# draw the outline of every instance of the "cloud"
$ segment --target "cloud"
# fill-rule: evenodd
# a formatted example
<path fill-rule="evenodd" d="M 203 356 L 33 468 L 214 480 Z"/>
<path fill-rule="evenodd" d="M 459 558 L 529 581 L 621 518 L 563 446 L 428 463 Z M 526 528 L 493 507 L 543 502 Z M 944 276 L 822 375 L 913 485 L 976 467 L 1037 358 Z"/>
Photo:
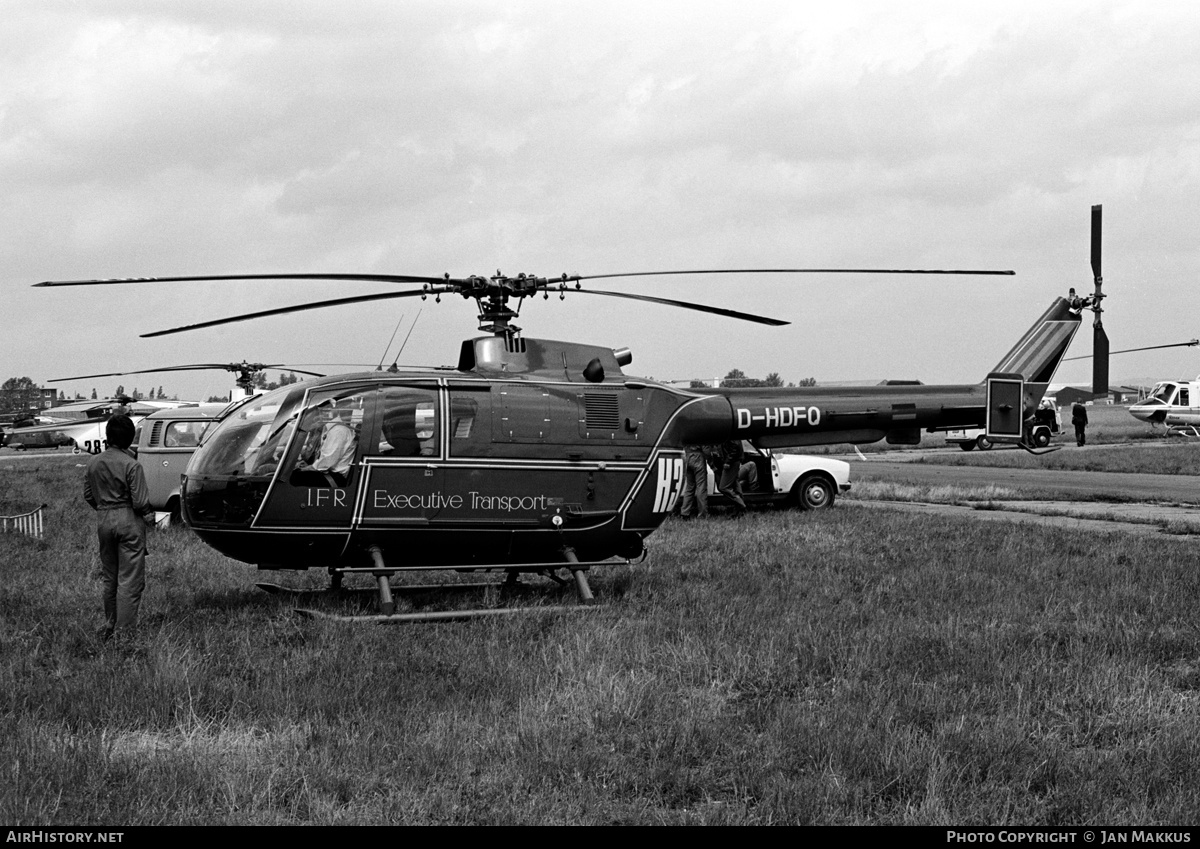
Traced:
<path fill-rule="evenodd" d="M 599 273 L 652 268 L 821 265 L 1012 267 L 1021 274 L 1002 286 L 962 280 L 638 281 L 651 293 L 797 318 L 792 330 L 748 334 L 719 320 L 574 301 L 528 308 L 531 333 L 635 345 L 638 367 L 664 376 L 692 363 L 706 371 L 854 377 L 897 361 L 925 379 L 976 379 L 1058 290 L 1087 281 L 1087 215 L 1091 203 L 1105 202 L 1111 333 L 1151 345 L 1159 333 L 1190 336 L 1185 309 L 1146 310 L 1145 297 L 1186 305 L 1194 275 L 1200 96 L 1195 86 L 1200 13 L 1186 3 L 680 3 L 306 2 L 205 2 L 81 4 L 44 0 L 9 3 L 0 42 L 0 173 L 6 187 L 0 265 L 16 323 L 12 368 L 37 378 L 122 367 L 108 358 L 196 361 L 187 341 L 139 342 L 133 332 L 235 311 L 372 289 L 312 284 L 114 290 L 89 299 L 25 287 L 43 278 L 241 271 L 322 271 Z M 338 355 L 373 360 L 399 315 L 361 307 L 323 320 L 308 314 L 213 333 L 190 345 L 233 347 L 228 356 L 280 360 L 322 326 L 339 326 Z M 420 320 L 428 357 L 474 328 L 465 306 L 444 304 Z M 42 351 L 47 312 L 75 328 L 72 350 Z M 681 356 L 690 343 L 663 328 L 696 327 L 738 345 L 708 344 Z M 90 328 L 133 325 L 114 355 L 111 333 Z M 1142 302 L 1120 300 L 1138 285 Z"/>

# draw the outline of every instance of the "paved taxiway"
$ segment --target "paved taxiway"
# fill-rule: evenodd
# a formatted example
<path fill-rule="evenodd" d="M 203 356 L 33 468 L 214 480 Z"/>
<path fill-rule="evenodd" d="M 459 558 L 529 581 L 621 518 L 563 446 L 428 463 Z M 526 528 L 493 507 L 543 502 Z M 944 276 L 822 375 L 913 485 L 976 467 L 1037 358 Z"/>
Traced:
<path fill-rule="evenodd" d="M 1063 493 L 1067 499 L 1073 498 L 1117 495 L 1126 499 L 1174 504 L 1200 505 L 1200 476 L 1189 476 L 1052 470 L 1044 469 L 1015 469 L 978 466 L 954 466 L 915 462 L 887 462 L 871 460 L 852 462 L 851 480 L 905 481 L 928 486 L 986 487 L 990 485 L 1019 492 L 1025 488 L 1053 489 Z"/>
<path fill-rule="evenodd" d="M 868 455 L 852 463 L 852 482 L 878 481 L 903 482 L 927 486 L 951 486 L 968 488 L 993 486 L 1019 493 L 1025 488 L 1050 489 L 1062 493 L 1062 498 L 1051 501 L 990 501 L 986 509 L 960 505 L 881 501 L 854 502 L 862 505 L 912 512 L 930 512 L 968 517 L 984 521 L 1013 521 L 1081 528 L 1097 531 L 1160 534 L 1165 526 L 1181 529 L 1200 526 L 1200 477 L 1188 476 L 941 465 L 917 462 L 921 456 L 938 450 L 905 453 L 905 461 L 881 460 L 879 455 Z M 1117 496 L 1134 502 L 1085 501 L 1077 499 Z"/>

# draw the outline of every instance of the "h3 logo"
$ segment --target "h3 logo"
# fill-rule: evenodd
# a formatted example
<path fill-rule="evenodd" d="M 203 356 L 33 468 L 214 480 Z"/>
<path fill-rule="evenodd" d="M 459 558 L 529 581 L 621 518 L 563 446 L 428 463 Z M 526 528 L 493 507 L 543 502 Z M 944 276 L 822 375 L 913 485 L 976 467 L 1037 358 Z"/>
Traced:
<path fill-rule="evenodd" d="M 669 513 L 673 510 L 682 491 L 684 478 L 684 460 L 682 456 L 660 456 L 657 460 L 657 472 L 653 513 Z"/>

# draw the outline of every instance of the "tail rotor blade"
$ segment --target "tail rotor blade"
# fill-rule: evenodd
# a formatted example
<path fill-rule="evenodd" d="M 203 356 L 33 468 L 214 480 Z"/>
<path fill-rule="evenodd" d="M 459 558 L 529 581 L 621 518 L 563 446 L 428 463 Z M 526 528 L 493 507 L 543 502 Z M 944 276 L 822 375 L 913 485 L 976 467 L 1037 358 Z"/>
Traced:
<path fill-rule="evenodd" d="M 1093 351 L 1093 396 L 1098 399 L 1108 394 L 1109 372 L 1109 341 L 1103 326 L 1097 324 L 1094 328 Z"/>
<path fill-rule="evenodd" d="M 1109 375 L 1109 341 L 1101 320 L 1103 295 L 1102 288 L 1102 205 L 1092 205 L 1091 234 L 1091 265 L 1094 277 L 1094 291 L 1092 307 L 1095 317 L 1094 321 L 1093 358 L 1093 395 L 1095 399 L 1107 395 Z"/>

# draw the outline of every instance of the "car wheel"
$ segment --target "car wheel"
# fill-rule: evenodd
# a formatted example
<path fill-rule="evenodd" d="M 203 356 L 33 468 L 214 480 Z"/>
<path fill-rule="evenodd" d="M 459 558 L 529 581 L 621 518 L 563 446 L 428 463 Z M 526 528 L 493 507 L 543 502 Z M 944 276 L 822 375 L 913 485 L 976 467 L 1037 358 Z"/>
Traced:
<path fill-rule="evenodd" d="M 1048 429 L 1044 428 L 1039 428 L 1033 432 L 1033 442 L 1036 447 L 1046 447 L 1050 442 L 1050 433 Z"/>
<path fill-rule="evenodd" d="M 976 447 L 976 443 L 973 440 L 968 442 L 960 442 L 959 445 L 960 449 L 964 451 L 971 451 Z"/>
<path fill-rule="evenodd" d="M 993 443 L 984 435 L 981 434 L 977 439 L 976 443 L 981 450 L 989 450 L 993 447 Z"/>
<path fill-rule="evenodd" d="M 835 498 L 835 491 L 832 483 L 824 477 L 816 474 L 812 474 L 802 478 L 793 490 L 796 506 L 803 510 L 824 509 L 833 505 Z"/>

